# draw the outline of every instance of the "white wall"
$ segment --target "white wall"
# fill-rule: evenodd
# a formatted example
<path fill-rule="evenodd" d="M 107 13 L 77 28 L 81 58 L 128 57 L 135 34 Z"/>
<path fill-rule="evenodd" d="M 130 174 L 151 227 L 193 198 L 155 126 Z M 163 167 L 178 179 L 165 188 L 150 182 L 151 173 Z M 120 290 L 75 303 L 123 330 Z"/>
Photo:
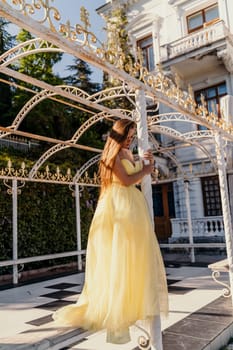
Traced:
<path fill-rule="evenodd" d="M 169 5 L 167 0 L 143 0 L 134 2 L 129 12 L 129 21 L 132 21 L 129 32 L 138 40 L 152 33 L 152 24 L 154 19 L 160 17 L 159 43 L 161 47 L 187 35 L 187 25 L 186 18 L 189 14 L 216 3 L 216 0 L 179 0 L 173 1 L 173 4 Z M 194 91 L 226 81 L 229 94 L 233 95 L 233 74 L 229 73 L 223 63 L 217 56 L 215 52 L 210 55 L 205 57 L 205 48 L 203 48 L 203 57 L 197 57 L 195 62 L 198 62 L 192 70 L 192 65 L 187 65 L 187 72 L 183 74 L 185 85 L 191 84 Z M 191 212 L 193 218 L 203 217 L 204 213 L 201 183 L 200 178 L 196 178 L 190 182 L 190 190 Z M 180 163 L 188 164 L 194 161 L 200 161 L 198 166 L 204 161 L 210 162 L 208 155 L 204 153 L 198 147 L 192 146 L 188 146 L 190 147 L 177 149 L 175 155 Z M 178 181 L 174 185 L 174 194 L 176 217 L 184 218 L 187 216 L 185 204 L 185 193 L 182 181 Z M 233 33 L 233 0 L 218 0 L 220 17 Z M 197 130 L 197 125 L 189 123 L 172 122 L 166 125 L 182 133 Z M 203 143 L 211 154 L 215 159 L 215 147 L 212 141 L 208 140 Z M 161 105 L 159 109 L 160 114 L 172 112 L 168 107 Z M 163 142 L 168 143 L 175 140 L 167 136 L 162 135 Z M 184 73 L 184 63 L 182 60 L 179 67 L 181 74 Z M 187 59 L 184 54 L 184 61 Z"/>

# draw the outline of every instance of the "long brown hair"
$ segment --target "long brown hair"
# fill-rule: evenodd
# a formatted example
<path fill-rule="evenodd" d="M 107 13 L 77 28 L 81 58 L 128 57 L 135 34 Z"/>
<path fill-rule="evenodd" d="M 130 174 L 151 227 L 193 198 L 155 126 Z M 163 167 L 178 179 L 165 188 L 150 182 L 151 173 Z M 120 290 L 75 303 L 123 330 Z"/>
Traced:
<path fill-rule="evenodd" d="M 134 121 L 127 119 L 118 119 L 114 124 L 111 130 L 104 147 L 100 161 L 99 168 L 99 172 L 101 184 L 101 193 L 111 184 L 112 178 L 112 171 L 115 161 L 117 155 L 122 147 L 122 143 L 126 140 L 130 129 L 135 127 L 136 125 Z"/>

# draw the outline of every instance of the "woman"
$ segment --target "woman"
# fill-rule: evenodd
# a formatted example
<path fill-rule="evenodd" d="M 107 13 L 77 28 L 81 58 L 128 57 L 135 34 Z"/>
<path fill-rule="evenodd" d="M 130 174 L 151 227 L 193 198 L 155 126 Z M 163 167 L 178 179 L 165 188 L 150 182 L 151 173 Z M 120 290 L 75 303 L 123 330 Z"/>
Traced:
<path fill-rule="evenodd" d="M 139 183 L 144 176 L 151 173 L 154 168 L 153 154 L 149 151 L 145 152 L 144 157 L 148 164 L 139 161 L 135 162 L 132 152 L 128 150 L 135 133 L 136 126 L 133 121 L 126 119 L 116 121 L 107 139 L 102 155 L 99 168 L 101 184 L 101 191 L 100 196 L 90 229 L 87 249 L 85 282 L 84 287 L 77 304 L 65 307 L 55 313 L 54 318 L 60 322 L 74 326 L 80 326 L 86 329 L 94 330 L 107 329 L 107 341 L 120 344 L 128 342 L 130 338 L 128 328 L 138 320 L 152 319 L 162 312 L 167 313 L 167 289 L 165 272 L 160 252 L 145 199 L 142 193 L 135 185 Z"/>

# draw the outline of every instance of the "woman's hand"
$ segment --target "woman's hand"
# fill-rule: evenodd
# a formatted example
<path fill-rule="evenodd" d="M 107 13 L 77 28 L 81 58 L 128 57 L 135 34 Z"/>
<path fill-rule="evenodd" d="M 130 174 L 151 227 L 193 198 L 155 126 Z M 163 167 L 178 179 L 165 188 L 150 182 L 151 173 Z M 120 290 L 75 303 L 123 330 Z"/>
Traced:
<path fill-rule="evenodd" d="M 148 150 L 144 152 L 143 157 L 144 160 L 148 160 L 149 162 L 154 164 L 154 157 L 152 152 L 149 148 Z"/>
<path fill-rule="evenodd" d="M 153 163 L 149 162 L 150 163 L 146 164 L 143 162 L 143 171 L 145 175 L 149 175 L 150 174 L 154 171 L 154 161 Z"/>
<path fill-rule="evenodd" d="M 155 163 L 154 157 L 152 152 L 149 148 L 148 150 L 144 152 L 143 157 L 143 170 L 145 174 L 150 174 L 154 171 Z"/>
<path fill-rule="evenodd" d="M 143 157 L 143 158 L 146 162 L 144 163 L 148 164 L 149 161 L 150 166 L 152 163 L 153 167 L 153 171 L 152 169 L 153 172 L 155 166 L 155 162 L 153 154 L 151 150 L 149 148 L 148 150 L 144 152 Z"/>

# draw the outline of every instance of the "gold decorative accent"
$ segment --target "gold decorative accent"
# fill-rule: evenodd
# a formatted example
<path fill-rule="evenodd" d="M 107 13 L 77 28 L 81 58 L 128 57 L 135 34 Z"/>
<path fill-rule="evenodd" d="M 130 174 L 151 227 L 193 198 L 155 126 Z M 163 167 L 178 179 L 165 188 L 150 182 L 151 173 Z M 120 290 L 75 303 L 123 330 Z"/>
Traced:
<path fill-rule="evenodd" d="M 65 175 L 61 173 L 60 168 L 58 167 L 56 168 L 56 172 L 54 173 L 51 172 L 49 166 L 47 165 L 45 169 L 45 171 L 37 171 L 33 179 L 37 180 L 38 179 L 43 181 L 44 180 L 55 182 L 64 182 L 62 183 L 68 182 L 72 182 L 72 177 L 70 169 L 68 169 Z"/>
<path fill-rule="evenodd" d="M 118 44 L 118 41 L 113 41 L 112 46 L 108 48 L 98 40 L 94 33 L 90 31 L 89 12 L 82 6 L 80 9 L 80 18 L 81 24 L 71 25 L 70 21 L 61 24 L 58 31 L 52 23 L 52 16 L 56 21 L 60 19 L 60 13 L 56 8 L 50 5 L 53 0 L 31 0 L 31 2 L 24 0 L 11 0 L 13 5 L 19 7 L 18 11 L 22 12 L 26 16 L 35 14 L 35 11 L 43 10 L 44 14 L 42 19 L 37 21 L 40 23 L 48 22 L 50 29 L 54 32 L 58 32 L 70 41 L 78 41 L 79 45 L 83 46 L 103 60 L 110 63 L 116 67 L 127 72 L 131 76 L 140 80 L 146 85 L 154 89 L 156 93 L 161 93 L 170 100 L 188 112 L 193 114 L 209 124 L 209 128 L 218 128 L 233 134 L 233 127 L 221 119 L 212 111 L 210 113 L 206 107 L 206 103 L 203 96 L 201 96 L 201 104 L 197 106 L 193 96 L 192 88 L 189 85 L 188 91 L 184 91 L 180 88 L 181 82 L 180 78 L 176 73 L 173 79 L 166 76 L 159 64 L 156 71 L 150 72 L 144 67 L 143 57 L 142 53 L 139 49 L 135 58 L 125 53 Z M 6 0 L 0 0 L 0 2 L 6 3 Z M 99 47 L 95 46 L 98 42 Z"/>
<path fill-rule="evenodd" d="M 74 27 L 71 26 L 70 21 L 67 21 L 66 24 L 61 24 L 59 30 L 60 33 L 64 34 L 66 38 L 72 41 L 74 41 L 79 40 L 82 44 L 82 46 L 86 46 L 90 48 L 92 48 L 92 44 L 97 42 L 97 38 L 94 33 L 89 30 L 90 26 L 89 18 L 89 14 L 86 9 L 82 6 L 80 9 L 80 19 L 83 24 L 84 25 L 78 24 Z M 81 36 L 80 40 L 79 37 L 79 36 Z"/>
<path fill-rule="evenodd" d="M 54 32 L 56 32 L 56 29 L 53 24 L 51 19 L 51 15 L 57 21 L 61 19 L 60 13 L 59 12 L 55 7 L 51 6 L 49 6 L 49 0 L 33 0 L 33 4 L 35 9 L 40 10 L 43 8 L 44 10 L 44 16 L 41 20 L 37 21 L 40 23 L 44 23 L 47 21 L 48 21 L 50 29 Z M 55 0 L 50 0 L 53 1 Z M 52 14 L 53 12 L 53 16 Z"/>
<path fill-rule="evenodd" d="M 12 0 L 13 5 L 17 6 L 18 4 L 19 6 L 19 11 L 21 12 L 25 15 L 29 14 L 32 15 L 35 13 L 34 8 L 33 10 L 33 5 L 26 3 L 26 1 L 24 0 Z"/>
<path fill-rule="evenodd" d="M 26 169 L 25 168 L 25 164 L 26 163 L 22 162 L 21 167 L 20 169 L 16 169 L 12 167 L 12 163 L 10 159 L 9 159 L 7 163 L 7 167 L 0 170 L 0 176 L 9 177 L 20 177 L 24 178 L 27 177 L 28 173 Z"/>
<path fill-rule="evenodd" d="M 76 35 L 76 31 L 72 28 L 69 20 L 65 23 L 67 24 L 61 24 L 59 28 L 59 32 L 63 34 L 64 34 L 64 35 L 67 39 L 72 40 L 70 41 L 76 40 L 77 36 Z"/>
<path fill-rule="evenodd" d="M 66 183 L 73 184 L 73 176 L 69 167 L 64 175 L 59 167 L 57 167 L 55 172 L 50 171 L 48 164 L 43 171 L 37 171 L 33 178 L 29 178 L 29 171 L 26 167 L 25 163 L 22 162 L 20 167 L 16 168 L 12 166 L 12 161 L 9 159 L 5 168 L 0 169 L 0 177 L 7 180 L 11 179 L 16 178 L 20 181 L 34 181 L 45 182 L 62 183 Z M 86 171 L 84 176 L 80 178 L 78 182 L 82 184 L 98 186 L 100 185 L 100 180 L 96 172 L 91 177 Z"/>
<path fill-rule="evenodd" d="M 43 10 L 43 12 L 42 19 L 37 20 L 38 22 L 43 24 L 47 21 L 51 30 L 56 33 L 56 29 L 52 22 L 52 17 L 57 21 L 61 19 L 60 13 L 59 12 L 55 7 L 51 6 L 49 2 L 55 0 L 32 0 L 30 4 L 25 0 L 12 0 L 13 5 L 18 6 L 19 6 L 18 11 L 22 12 L 25 16 L 30 15 L 34 15 L 36 10 Z M 6 2 L 5 0 L 3 1 Z"/>
<path fill-rule="evenodd" d="M 80 177 L 78 182 L 81 184 L 85 184 L 90 185 L 100 186 L 100 179 L 96 172 L 94 172 L 93 177 L 90 177 L 87 171 L 86 173 L 85 171 L 84 176 Z"/>

